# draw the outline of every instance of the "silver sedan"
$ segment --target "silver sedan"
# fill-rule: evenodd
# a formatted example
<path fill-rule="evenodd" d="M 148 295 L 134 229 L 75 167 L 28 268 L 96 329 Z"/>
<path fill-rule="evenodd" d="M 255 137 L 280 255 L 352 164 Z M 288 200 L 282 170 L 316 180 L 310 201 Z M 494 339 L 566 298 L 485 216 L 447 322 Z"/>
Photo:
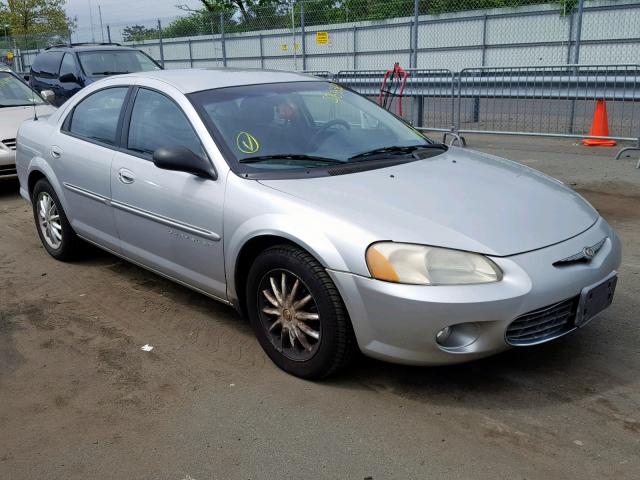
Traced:
<path fill-rule="evenodd" d="M 225 69 L 156 71 L 109 78 L 88 86 L 45 121 L 23 123 L 18 136 L 17 164 L 22 196 L 32 203 L 37 231 L 47 252 L 62 261 L 73 257 L 81 239 L 230 305 L 248 317 L 265 352 L 281 369 L 304 378 L 322 378 L 340 369 L 358 349 L 371 357 L 407 364 L 432 365 L 469 361 L 508 349 L 549 341 L 580 328 L 612 303 L 621 253 L 619 238 L 609 225 L 582 197 L 558 181 L 519 164 L 493 156 L 435 143 L 369 100 L 334 83 L 295 73 Z"/>

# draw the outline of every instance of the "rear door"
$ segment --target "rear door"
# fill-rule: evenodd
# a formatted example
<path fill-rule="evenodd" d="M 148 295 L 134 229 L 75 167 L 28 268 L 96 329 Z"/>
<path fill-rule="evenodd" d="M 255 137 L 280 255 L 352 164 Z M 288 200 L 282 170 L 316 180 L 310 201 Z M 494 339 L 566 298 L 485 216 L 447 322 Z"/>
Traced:
<path fill-rule="evenodd" d="M 67 202 L 68 216 L 74 229 L 79 235 L 115 251 L 119 251 L 119 243 L 112 209 L 110 205 L 111 191 L 110 181 L 111 163 L 118 144 L 125 103 L 130 88 L 126 86 L 117 86 L 103 89 L 91 94 L 78 103 L 66 117 L 59 132 L 54 134 L 49 153 L 51 159 L 50 163 L 56 172 L 57 177 L 62 180 Z"/>
<path fill-rule="evenodd" d="M 183 146 L 206 158 L 206 153 L 198 136 L 181 107 L 173 100 L 161 92 L 141 87 L 132 96 L 123 128 L 122 144 L 124 151 L 115 154 L 111 170 L 112 203 L 123 253 L 128 257 L 158 272 L 220 298 L 226 298 L 222 236 L 224 181 L 200 177 L 184 172 L 163 170 L 156 167 L 152 160 L 152 154 L 157 148 Z"/>

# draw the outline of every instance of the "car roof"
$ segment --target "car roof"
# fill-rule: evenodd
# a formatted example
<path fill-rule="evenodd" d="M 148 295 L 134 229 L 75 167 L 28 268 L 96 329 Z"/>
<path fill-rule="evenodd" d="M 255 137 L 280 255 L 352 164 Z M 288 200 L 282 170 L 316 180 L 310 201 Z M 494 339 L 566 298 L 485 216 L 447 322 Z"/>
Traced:
<path fill-rule="evenodd" d="M 73 44 L 71 45 L 58 45 L 49 47 L 44 50 L 47 51 L 71 51 L 80 52 L 93 51 L 116 50 L 138 50 L 131 46 L 115 44 Z"/>
<path fill-rule="evenodd" d="M 304 81 L 327 81 L 312 76 L 299 73 L 275 70 L 255 69 L 212 68 L 202 69 L 185 69 L 159 70 L 140 72 L 120 76 L 120 78 L 125 77 L 145 78 L 159 80 L 171 85 L 184 93 L 190 93 L 205 90 L 236 86 Z"/>

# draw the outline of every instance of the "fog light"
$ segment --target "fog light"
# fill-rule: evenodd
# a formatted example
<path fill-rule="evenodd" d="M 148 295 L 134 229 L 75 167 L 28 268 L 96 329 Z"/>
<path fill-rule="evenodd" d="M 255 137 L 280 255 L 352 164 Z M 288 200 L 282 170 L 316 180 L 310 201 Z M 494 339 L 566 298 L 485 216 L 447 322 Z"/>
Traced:
<path fill-rule="evenodd" d="M 451 327 L 447 326 L 438 332 L 436 336 L 436 341 L 440 344 L 442 344 L 446 342 L 451 333 Z"/>
<path fill-rule="evenodd" d="M 460 349 L 468 346 L 475 342 L 479 336 L 480 330 L 476 323 L 464 323 L 445 327 L 436 334 L 436 341 L 444 350 L 455 349 Z"/>

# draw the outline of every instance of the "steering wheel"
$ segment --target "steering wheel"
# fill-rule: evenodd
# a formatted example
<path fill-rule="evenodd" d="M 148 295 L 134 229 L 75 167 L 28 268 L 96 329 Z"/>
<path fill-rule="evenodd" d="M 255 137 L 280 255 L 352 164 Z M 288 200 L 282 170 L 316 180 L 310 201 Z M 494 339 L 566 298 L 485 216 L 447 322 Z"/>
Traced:
<path fill-rule="evenodd" d="M 343 127 L 348 130 L 352 129 L 346 121 L 340 119 L 336 119 L 327 122 L 321 127 L 320 127 L 316 133 L 314 133 L 310 139 L 310 142 L 315 144 L 323 135 L 326 135 L 328 130 L 334 126 L 339 125 Z"/>

